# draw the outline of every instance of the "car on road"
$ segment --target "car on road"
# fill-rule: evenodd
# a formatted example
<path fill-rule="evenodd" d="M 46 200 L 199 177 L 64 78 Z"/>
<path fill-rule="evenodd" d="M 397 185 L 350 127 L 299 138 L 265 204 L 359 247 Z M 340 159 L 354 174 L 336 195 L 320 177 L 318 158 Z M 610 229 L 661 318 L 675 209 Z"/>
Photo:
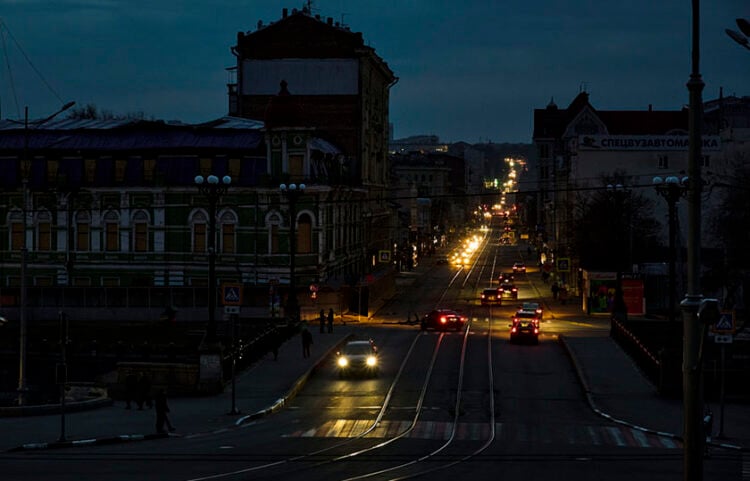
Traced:
<path fill-rule="evenodd" d="M 506 272 L 501 272 L 498 276 L 498 281 L 500 284 L 505 283 L 512 283 L 514 280 L 514 276 L 512 273 Z"/>
<path fill-rule="evenodd" d="M 421 321 L 421 329 L 424 330 L 428 329 L 445 330 L 461 330 L 466 324 L 467 318 L 462 316 L 455 311 L 450 309 L 441 308 L 439 309 L 435 309 L 424 316 Z"/>
<path fill-rule="evenodd" d="M 524 273 L 526 272 L 526 268 L 525 263 L 521 262 L 515 262 L 513 265 L 512 269 L 514 273 Z"/>
<path fill-rule="evenodd" d="M 540 325 L 540 320 L 534 312 L 520 310 L 515 313 L 512 319 L 512 323 L 509 325 L 510 329 L 510 342 L 514 343 L 521 340 L 529 341 L 537 345 L 539 341 Z"/>
<path fill-rule="evenodd" d="M 518 300 L 518 290 L 515 284 L 507 283 L 507 282 L 501 284 L 498 290 L 501 294 L 501 299 L 509 299 Z"/>
<path fill-rule="evenodd" d="M 450 261 L 448 256 L 446 255 L 442 255 L 438 257 L 435 262 L 438 265 L 445 265 L 449 264 Z"/>
<path fill-rule="evenodd" d="M 356 340 L 347 342 L 341 350 L 337 352 L 336 365 L 338 369 L 339 377 L 343 378 L 353 374 L 364 375 L 370 377 L 377 377 L 379 373 L 379 364 L 378 351 L 377 347 L 372 339 L 368 340 Z"/>
<path fill-rule="evenodd" d="M 501 305 L 501 298 L 499 288 L 485 288 L 480 295 L 480 299 L 481 305 Z"/>
<path fill-rule="evenodd" d="M 543 310 L 542 305 L 538 302 L 525 302 L 520 306 L 520 310 L 529 311 L 535 312 L 541 322 L 543 316 Z"/>

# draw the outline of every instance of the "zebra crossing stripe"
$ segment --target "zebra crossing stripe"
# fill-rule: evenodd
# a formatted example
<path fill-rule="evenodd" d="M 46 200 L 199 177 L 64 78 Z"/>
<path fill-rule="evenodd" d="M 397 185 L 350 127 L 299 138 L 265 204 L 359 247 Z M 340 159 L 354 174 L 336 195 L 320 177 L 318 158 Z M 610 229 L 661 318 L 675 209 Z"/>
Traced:
<path fill-rule="evenodd" d="M 642 447 L 650 447 L 650 443 L 647 437 L 643 431 L 630 429 L 629 431 L 630 431 L 633 436 L 633 437 L 638 444 Z"/>
<path fill-rule="evenodd" d="M 619 446 L 625 446 L 626 444 L 619 428 L 610 426 L 605 428 L 607 433 L 609 434 L 611 439 Z"/>

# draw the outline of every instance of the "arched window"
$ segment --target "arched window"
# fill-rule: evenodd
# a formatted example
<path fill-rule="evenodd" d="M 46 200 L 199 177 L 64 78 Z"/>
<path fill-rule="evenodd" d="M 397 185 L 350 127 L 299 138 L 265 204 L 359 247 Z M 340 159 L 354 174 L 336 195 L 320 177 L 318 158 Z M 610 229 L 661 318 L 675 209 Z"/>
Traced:
<path fill-rule="evenodd" d="M 105 237 L 105 250 L 109 252 L 119 251 L 119 214 L 114 211 L 109 211 L 104 215 Z"/>
<path fill-rule="evenodd" d="M 24 215 L 19 209 L 11 212 L 8 219 L 8 223 L 10 227 L 10 245 L 12 250 L 20 251 L 24 246 Z"/>
<path fill-rule="evenodd" d="M 196 211 L 192 216 L 190 223 L 192 231 L 192 251 L 198 253 L 203 253 L 207 252 L 207 232 L 208 228 L 207 223 L 207 215 L 202 211 Z"/>
<path fill-rule="evenodd" d="M 141 210 L 134 213 L 132 223 L 133 234 L 132 237 L 132 250 L 136 252 L 147 252 L 149 249 L 149 216 L 145 211 Z"/>
<path fill-rule="evenodd" d="M 297 234 L 297 253 L 312 253 L 312 220 L 310 214 L 304 213 L 298 217 Z"/>
<path fill-rule="evenodd" d="M 273 213 L 267 217 L 268 235 L 268 252 L 271 254 L 275 254 L 279 253 L 279 231 L 282 220 L 278 213 Z"/>
<path fill-rule="evenodd" d="M 237 217 L 232 211 L 227 211 L 222 213 L 220 219 L 219 218 L 221 233 L 221 247 L 220 245 L 221 252 L 227 254 L 236 253 L 236 233 Z"/>
<path fill-rule="evenodd" d="M 76 251 L 90 251 L 90 224 L 91 220 L 88 212 L 78 212 L 75 217 L 76 237 L 76 242 L 75 247 Z"/>
<path fill-rule="evenodd" d="M 38 213 L 35 220 L 36 230 L 36 249 L 39 251 L 51 251 L 52 247 L 52 217 L 49 211 L 43 210 Z"/>

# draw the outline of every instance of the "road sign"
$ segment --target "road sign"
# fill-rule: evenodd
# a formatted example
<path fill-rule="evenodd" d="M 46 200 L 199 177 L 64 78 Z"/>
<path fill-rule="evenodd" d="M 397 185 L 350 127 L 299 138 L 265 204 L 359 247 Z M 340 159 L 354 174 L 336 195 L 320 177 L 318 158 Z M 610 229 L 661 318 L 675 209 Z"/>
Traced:
<path fill-rule="evenodd" d="M 237 284 L 222 284 L 222 301 L 223 305 L 228 306 L 240 306 L 242 303 L 242 290 L 241 285 Z"/>
<path fill-rule="evenodd" d="M 382 263 L 386 263 L 390 262 L 391 258 L 391 252 L 388 250 L 379 250 L 379 262 Z"/>
<path fill-rule="evenodd" d="M 735 332 L 735 326 L 733 312 L 722 312 L 719 319 L 713 327 L 713 332 L 721 334 L 730 334 Z"/>
<path fill-rule="evenodd" d="M 731 334 L 717 334 L 713 336 L 714 338 L 714 342 L 718 344 L 731 344 L 733 340 L 733 339 Z"/>
<path fill-rule="evenodd" d="M 559 258 L 557 264 L 557 270 L 560 272 L 570 272 L 570 259 L 568 258 Z"/>

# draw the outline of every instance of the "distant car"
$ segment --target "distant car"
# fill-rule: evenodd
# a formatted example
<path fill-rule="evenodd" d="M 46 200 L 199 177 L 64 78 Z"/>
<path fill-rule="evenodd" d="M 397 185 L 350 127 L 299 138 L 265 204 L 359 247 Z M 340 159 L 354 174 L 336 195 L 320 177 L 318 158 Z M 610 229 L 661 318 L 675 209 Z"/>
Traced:
<path fill-rule="evenodd" d="M 498 288 L 487 288 L 482 291 L 480 297 L 481 305 L 501 305 L 501 296 Z"/>
<path fill-rule="evenodd" d="M 377 377 L 379 373 L 379 361 L 377 348 L 373 340 L 357 340 L 347 342 L 341 351 L 337 352 L 337 357 L 336 364 L 338 368 L 339 377 L 343 378 L 352 374 L 356 374 Z"/>
<path fill-rule="evenodd" d="M 456 312 L 456 311 L 448 309 L 435 309 L 423 317 L 421 321 L 421 329 L 425 330 L 429 328 L 439 330 L 447 330 L 451 329 L 459 331 L 466 325 L 467 319 Z"/>
<path fill-rule="evenodd" d="M 522 262 L 517 262 L 513 264 L 513 268 L 512 268 L 514 273 L 525 273 L 526 271 L 526 267 L 524 263 Z"/>
<path fill-rule="evenodd" d="M 521 306 L 521 310 L 530 311 L 534 311 L 541 321 L 543 317 L 543 310 L 542 305 L 538 302 L 524 302 Z"/>
<path fill-rule="evenodd" d="M 520 340 L 527 340 L 537 345 L 539 341 L 540 325 L 540 320 L 534 312 L 521 310 L 516 312 L 512 319 L 512 323 L 508 326 L 511 328 L 510 333 L 510 342 L 514 343 Z"/>
<path fill-rule="evenodd" d="M 513 284 L 509 283 L 502 283 L 498 289 L 501 294 L 501 299 L 509 299 L 518 300 L 518 291 L 517 287 Z"/>
<path fill-rule="evenodd" d="M 514 275 L 511 273 L 500 273 L 498 276 L 498 281 L 500 284 L 505 283 L 512 283 L 514 280 Z"/>
<path fill-rule="evenodd" d="M 444 265 L 449 263 L 449 259 L 448 256 L 443 255 L 443 256 L 438 257 L 436 261 L 436 264 L 440 265 Z"/>

